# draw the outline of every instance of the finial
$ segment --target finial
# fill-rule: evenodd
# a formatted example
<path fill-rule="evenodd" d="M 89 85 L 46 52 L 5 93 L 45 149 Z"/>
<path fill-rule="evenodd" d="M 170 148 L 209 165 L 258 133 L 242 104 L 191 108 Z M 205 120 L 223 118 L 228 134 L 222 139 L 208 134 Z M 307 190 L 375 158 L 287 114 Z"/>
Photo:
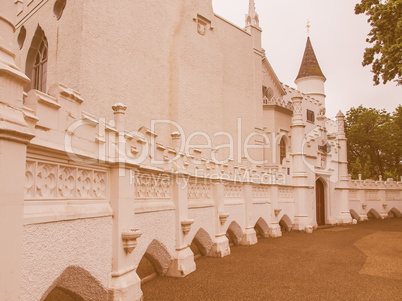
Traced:
<path fill-rule="evenodd" d="M 254 16 L 256 12 L 255 8 L 255 4 L 254 0 L 249 0 L 249 14 L 252 16 Z"/>
<path fill-rule="evenodd" d="M 249 0 L 249 11 L 247 15 L 246 16 L 246 27 L 251 25 L 254 26 L 259 27 L 259 17 L 257 13 L 256 14 L 255 1 L 253 0 Z"/>
<path fill-rule="evenodd" d="M 311 26 L 310 21 L 311 20 L 307 19 L 307 27 L 306 25 L 307 29 L 307 35 L 309 38 L 310 34 L 310 30 Z"/>

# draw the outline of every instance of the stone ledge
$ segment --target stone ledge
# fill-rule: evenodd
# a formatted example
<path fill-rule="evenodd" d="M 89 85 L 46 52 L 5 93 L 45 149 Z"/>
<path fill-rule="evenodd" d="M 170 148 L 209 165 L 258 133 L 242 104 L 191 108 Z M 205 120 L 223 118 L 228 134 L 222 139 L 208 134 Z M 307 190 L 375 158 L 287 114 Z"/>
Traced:
<path fill-rule="evenodd" d="M 108 201 L 90 201 L 92 200 L 84 201 L 75 200 L 65 201 L 47 201 L 24 201 L 24 225 L 47 223 L 52 222 L 72 220 L 105 217 L 110 217 L 114 214 Z"/>

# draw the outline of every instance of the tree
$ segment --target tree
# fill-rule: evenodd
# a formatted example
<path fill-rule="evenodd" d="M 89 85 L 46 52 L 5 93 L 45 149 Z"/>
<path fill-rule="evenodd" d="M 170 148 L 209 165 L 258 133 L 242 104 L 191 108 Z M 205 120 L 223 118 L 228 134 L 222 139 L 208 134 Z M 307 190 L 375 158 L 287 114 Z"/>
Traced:
<path fill-rule="evenodd" d="M 371 108 L 364 108 L 362 105 L 357 108 L 352 108 L 346 113 L 345 126 L 346 136 L 348 139 L 348 162 L 349 172 L 355 180 L 358 178 L 358 174 L 362 174 L 363 178 L 367 178 L 378 179 L 378 175 L 383 175 L 384 179 L 390 177 L 398 180 L 402 174 L 401 155 L 402 157 L 402 106 L 400 105 L 393 114 L 388 113 L 384 110 L 379 110 Z"/>
<path fill-rule="evenodd" d="M 372 64 L 373 80 L 376 86 L 380 83 L 380 75 L 384 84 L 394 79 L 398 85 L 402 84 L 402 0 L 363 0 L 355 6 L 355 14 L 365 14 L 369 16 L 368 21 L 372 28 L 368 35 L 367 42 L 374 45 L 365 49 L 362 65 L 365 66 Z"/>

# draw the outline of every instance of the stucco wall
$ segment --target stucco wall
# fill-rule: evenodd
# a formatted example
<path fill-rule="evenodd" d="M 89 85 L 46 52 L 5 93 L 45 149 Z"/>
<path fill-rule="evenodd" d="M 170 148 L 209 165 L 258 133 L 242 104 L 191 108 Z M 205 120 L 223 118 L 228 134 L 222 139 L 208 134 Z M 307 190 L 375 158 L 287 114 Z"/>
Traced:
<path fill-rule="evenodd" d="M 168 253 L 172 256 L 174 255 L 176 238 L 175 233 L 176 233 L 175 220 L 175 210 L 170 210 L 168 211 L 164 211 L 154 212 L 135 214 L 134 218 L 136 227 L 142 230 L 142 236 L 137 240 L 138 244 L 132 254 L 133 256 L 133 266 L 138 265 L 142 257 L 145 253 L 150 243 L 155 239 L 165 246 Z"/>
<path fill-rule="evenodd" d="M 295 209 L 295 204 L 293 203 L 287 203 L 279 202 L 278 204 L 278 208 L 281 209 L 282 209 L 279 215 L 278 216 L 277 220 L 280 221 L 283 216 L 286 215 L 291 219 L 292 223 L 294 223 Z M 276 209 L 275 207 L 274 209 Z"/>
<path fill-rule="evenodd" d="M 187 243 L 190 244 L 199 229 L 202 228 L 207 232 L 212 240 L 214 240 L 216 232 L 215 229 L 216 220 L 215 222 L 215 207 L 208 207 L 206 208 L 195 208 L 189 209 L 188 214 L 190 219 L 194 219 L 194 222 L 191 228 L 191 230 L 187 235 Z"/>
<path fill-rule="evenodd" d="M 260 217 L 262 218 L 268 223 L 272 222 L 271 219 L 270 215 L 271 209 L 271 204 L 267 204 L 269 203 L 265 204 L 253 204 L 252 209 L 252 224 L 254 227 L 256 223 Z"/>
<path fill-rule="evenodd" d="M 45 292 L 67 267 L 73 265 L 81 267 L 90 273 L 94 277 L 106 288 L 108 287 L 108 276 L 111 270 L 112 250 L 112 217 L 102 218 L 84 219 L 24 226 L 22 268 L 21 291 L 20 300 L 28 301 L 31 300 L 35 301 L 39 300 Z"/>
<path fill-rule="evenodd" d="M 224 226 L 224 228 L 227 230 L 232 221 L 235 221 L 242 229 L 244 233 L 245 225 L 245 210 L 244 212 L 245 207 L 243 204 L 235 205 L 226 205 L 225 203 L 224 211 L 230 214 Z"/>

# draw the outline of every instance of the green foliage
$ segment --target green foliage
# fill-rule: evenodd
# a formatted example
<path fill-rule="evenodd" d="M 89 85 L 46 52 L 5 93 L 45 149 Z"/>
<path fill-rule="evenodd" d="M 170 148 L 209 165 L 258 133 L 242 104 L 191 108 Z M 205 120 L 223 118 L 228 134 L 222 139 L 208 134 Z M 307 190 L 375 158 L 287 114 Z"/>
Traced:
<path fill-rule="evenodd" d="M 372 71 L 374 74 L 373 80 L 376 86 L 380 83 L 380 75 L 384 84 L 395 79 L 398 85 L 402 83 L 402 0 L 363 0 L 355 6 L 355 14 L 365 14 L 369 16 L 368 21 L 372 28 L 368 35 L 367 42 L 373 44 L 373 46 L 365 49 L 364 57 L 362 62 L 363 66 L 372 64 Z"/>
<path fill-rule="evenodd" d="M 379 110 L 372 108 L 364 108 L 362 105 L 357 108 L 352 108 L 347 112 L 345 122 L 345 130 L 348 141 L 348 164 L 349 172 L 352 176 L 352 178 L 357 179 L 360 173 L 364 179 L 378 179 L 378 175 L 383 175 L 384 179 L 391 177 L 398 181 L 402 173 L 401 157 L 402 155 L 402 107 L 400 104 L 392 115 L 384 110 Z"/>

